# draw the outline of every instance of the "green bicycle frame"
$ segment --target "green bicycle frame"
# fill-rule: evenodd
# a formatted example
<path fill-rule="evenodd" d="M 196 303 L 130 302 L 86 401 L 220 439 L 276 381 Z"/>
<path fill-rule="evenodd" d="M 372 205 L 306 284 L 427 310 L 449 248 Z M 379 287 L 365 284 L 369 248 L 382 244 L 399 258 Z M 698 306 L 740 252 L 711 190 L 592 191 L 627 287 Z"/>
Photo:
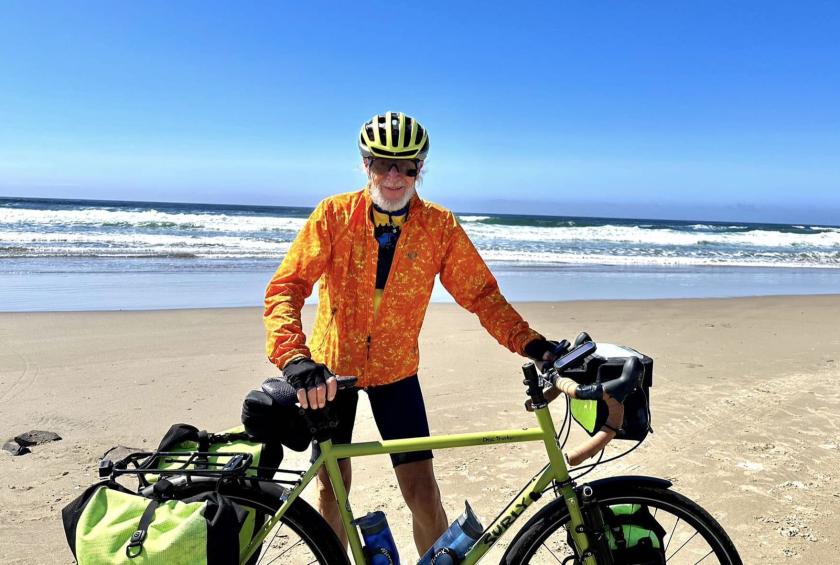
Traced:
<path fill-rule="evenodd" d="M 596 560 L 589 550 L 590 544 L 583 527 L 583 519 L 564 459 L 556 438 L 556 433 L 548 406 L 534 410 L 540 427 L 534 428 L 436 436 L 395 440 L 332 445 L 330 439 L 320 443 L 321 454 L 304 474 L 273 517 L 259 531 L 249 545 L 242 564 L 261 548 L 261 543 L 323 466 L 325 466 L 336 497 L 343 525 L 348 537 L 351 554 L 356 565 L 366 564 L 362 543 L 357 529 L 338 465 L 338 459 L 416 451 L 543 441 L 549 458 L 549 464 L 541 475 L 532 480 L 523 493 L 512 500 L 496 521 L 486 528 L 482 536 L 469 551 L 462 563 L 468 565 L 478 562 L 552 482 L 556 482 L 569 510 L 571 519 L 569 531 L 578 551 L 586 565 L 596 565 Z"/>

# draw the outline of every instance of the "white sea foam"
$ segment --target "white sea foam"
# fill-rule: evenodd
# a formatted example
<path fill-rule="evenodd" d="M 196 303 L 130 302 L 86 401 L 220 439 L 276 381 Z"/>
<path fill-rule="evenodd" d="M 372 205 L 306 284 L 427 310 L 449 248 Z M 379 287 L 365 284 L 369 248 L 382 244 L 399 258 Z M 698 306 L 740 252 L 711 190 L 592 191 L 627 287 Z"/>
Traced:
<path fill-rule="evenodd" d="M 471 237 L 477 240 L 497 240 L 551 242 L 601 242 L 623 244 L 671 246 L 697 246 L 715 244 L 734 246 L 840 248 L 840 230 L 827 230 L 808 234 L 761 230 L 753 230 L 741 232 L 688 232 L 671 229 L 646 229 L 636 226 L 611 225 L 578 227 L 539 227 L 478 224 L 467 224 L 465 229 Z"/>
<path fill-rule="evenodd" d="M 67 210 L 48 210 L 0 208 L 0 224 L 29 226 L 80 227 L 143 228 L 170 227 L 174 229 L 199 229 L 207 231 L 227 231 L 248 232 L 271 231 L 288 231 L 297 232 L 305 223 L 306 219 L 279 216 L 175 213 L 153 210 L 113 210 L 98 208 Z"/>
<path fill-rule="evenodd" d="M 747 226 L 739 225 L 723 225 L 701 224 L 695 224 L 688 226 L 692 229 L 700 231 L 711 231 L 713 232 L 720 231 L 743 230 L 747 229 Z"/>
<path fill-rule="evenodd" d="M 737 257 L 679 256 L 586 254 L 582 253 L 562 253 L 496 250 L 479 250 L 485 261 L 526 265 L 590 264 L 620 266 L 648 266 L 667 267 L 692 266 L 764 267 L 840 269 L 840 257 L 836 256 L 832 257 L 827 254 L 821 257 L 814 257 L 809 261 L 793 261 L 788 254 L 780 254 L 773 258 L 752 256 Z"/>
<path fill-rule="evenodd" d="M 288 250 L 291 242 L 265 240 L 228 236 L 193 237 L 186 235 L 113 233 L 49 233 L 0 231 L 0 257 L 26 255 L 49 256 L 84 256 L 164 255 L 189 255 L 206 258 L 221 257 L 279 257 Z M 3 248 L 9 248 L 5 253 Z"/>
<path fill-rule="evenodd" d="M 650 223 L 643 225 L 610 224 L 595 226 L 560 225 L 551 227 L 493 224 L 481 223 L 494 216 L 466 215 L 459 218 L 480 252 L 489 260 L 529 264 L 592 263 L 619 265 L 702 265 L 824 267 L 840 267 L 840 228 L 815 227 L 808 230 L 800 226 L 797 233 L 735 224 L 725 226 L 699 223 L 681 227 Z M 91 208 L 41 210 L 0 207 L 0 258 L 28 256 L 58 257 L 77 256 L 158 256 L 214 258 L 280 258 L 306 219 L 253 214 L 176 212 L 142 208 L 118 209 Z"/>

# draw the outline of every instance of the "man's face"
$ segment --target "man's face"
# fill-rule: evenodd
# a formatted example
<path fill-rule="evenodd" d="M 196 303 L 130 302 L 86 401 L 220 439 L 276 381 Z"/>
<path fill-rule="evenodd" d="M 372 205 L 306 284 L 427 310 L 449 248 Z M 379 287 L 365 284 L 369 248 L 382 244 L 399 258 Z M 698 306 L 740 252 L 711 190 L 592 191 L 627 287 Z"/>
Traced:
<path fill-rule="evenodd" d="M 370 182 L 371 195 L 375 204 L 383 209 L 392 211 L 401 209 L 409 202 L 415 191 L 416 176 L 410 176 L 410 171 L 416 168 L 418 173 L 423 163 L 403 160 L 370 159 L 365 162 L 365 166 Z"/>

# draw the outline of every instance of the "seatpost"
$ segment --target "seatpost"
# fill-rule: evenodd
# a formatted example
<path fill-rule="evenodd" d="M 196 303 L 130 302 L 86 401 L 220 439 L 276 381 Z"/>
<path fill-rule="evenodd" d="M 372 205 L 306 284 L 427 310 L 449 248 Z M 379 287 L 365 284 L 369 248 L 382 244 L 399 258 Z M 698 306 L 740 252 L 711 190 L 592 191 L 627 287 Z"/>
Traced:
<path fill-rule="evenodd" d="M 533 410 L 547 406 L 547 401 L 540 386 L 538 373 L 535 364 L 531 362 L 523 364 L 522 368 L 524 376 L 523 384 L 527 385 L 528 388 L 527 393 L 531 399 Z"/>

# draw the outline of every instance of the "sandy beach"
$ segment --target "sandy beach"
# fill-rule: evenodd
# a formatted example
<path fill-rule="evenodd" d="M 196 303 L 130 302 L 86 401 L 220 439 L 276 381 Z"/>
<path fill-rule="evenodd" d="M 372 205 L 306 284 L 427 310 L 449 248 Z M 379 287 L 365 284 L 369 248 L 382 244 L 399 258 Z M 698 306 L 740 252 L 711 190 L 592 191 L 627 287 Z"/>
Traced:
<path fill-rule="evenodd" d="M 528 303 L 518 307 L 534 328 L 553 338 L 571 338 L 583 328 L 598 340 L 629 345 L 655 358 L 652 408 L 654 433 L 631 455 L 600 468 L 590 475 L 642 474 L 669 478 L 677 490 L 696 500 L 724 525 L 747 563 L 837 563 L 840 496 L 840 392 L 836 386 L 840 375 L 840 296 L 811 296 L 688 300 Z M 30 455 L 0 455 L 0 563 L 73 563 L 60 522 L 60 509 L 95 479 L 97 458 L 113 445 L 153 448 L 171 423 L 188 422 L 211 431 L 238 424 L 242 397 L 275 371 L 265 359 L 259 308 L 127 312 L 0 314 L 0 441 L 33 429 L 57 432 L 63 440 L 35 447 Z M 522 409 L 521 359 L 499 346 L 482 330 L 475 317 L 453 305 L 431 305 L 421 339 L 421 378 L 433 433 L 450 433 L 531 426 L 534 418 Z M 461 511 L 464 498 L 487 520 L 541 467 L 544 456 L 538 445 L 522 445 L 442 451 L 435 455 L 445 505 L 451 518 Z M 351 498 L 356 514 L 384 508 L 408 563 L 414 561 L 408 514 L 401 502 L 387 457 L 357 459 Z M 355 439 L 378 438 L 363 394 Z M 305 455 L 287 451 L 285 465 L 304 464 Z M 308 328 L 314 310 L 307 306 L 304 318 Z"/>

